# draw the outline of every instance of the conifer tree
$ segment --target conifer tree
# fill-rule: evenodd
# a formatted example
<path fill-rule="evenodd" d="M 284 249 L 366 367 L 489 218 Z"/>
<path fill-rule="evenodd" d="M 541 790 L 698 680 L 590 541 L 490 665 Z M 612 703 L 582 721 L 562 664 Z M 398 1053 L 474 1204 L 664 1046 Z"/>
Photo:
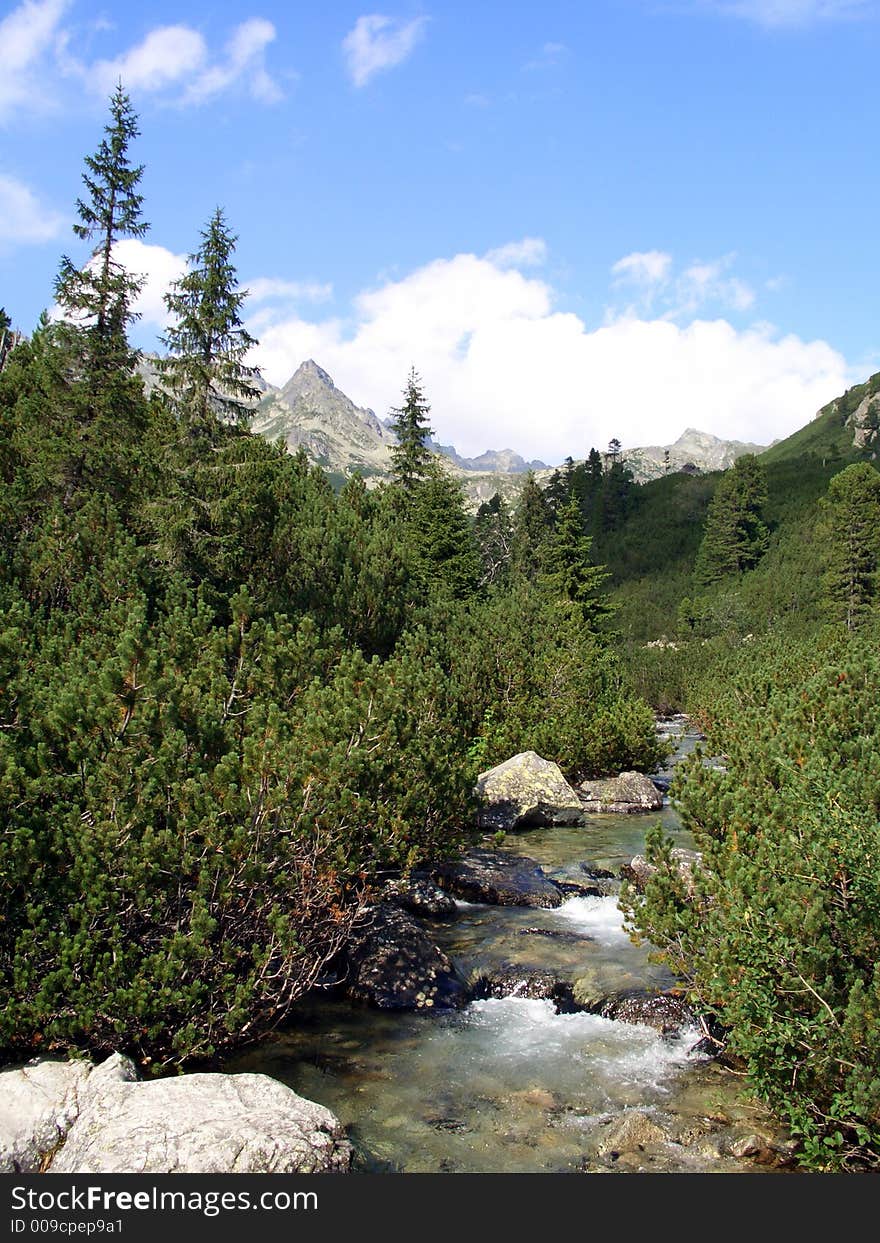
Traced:
<path fill-rule="evenodd" d="M 94 243 L 90 261 L 81 269 L 67 256 L 63 256 L 55 287 L 57 302 L 74 322 L 87 329 L 91 345 L 90 360 L 92 367 L 129 366 L 132 360 L 125 336 L 127 325 L 138 316 L 131 308 L 144 280 L 129 273 L 114 255 L 114 245 L 124 238 L 141 238 L 149 228 L 141 213 L 143 198 L 136 190 L 145 166 L 130 163 L 129 145 L 140 133 L 131 103 L 120 82 L 110 101 L 110 120 L 96 154 L 85 158 L 87 171 L 82 175 L 88 196 L 77 200 L 78 223 L 72 225 L 77 238 Z"/>
<path fill-rule="evenodd" d="M 822 531 L 826 548 L 827 566 L 823 581 L 827 611 L 850 632 L 857 629 L 869 614 L 876 600 L 880 565 L 880 473 L 869 463 L 862 462 L 851 465 L 831 479 L 824 505 Z"/>
<path fill-rule="evenodd" d="M 576 498 L 571 497 L 558 515 L 555 529 L 547 547 L 546 562 L 546 578 L 554 593 L 559 599 L 576 605 L 586 624 L 594 628 L 599 619 L 611 610 L 599 598 L 599 590 L 609 576 L 604 567 L 593 564 L 591 557 L 592 540 L 586 536 L 582 516 Z"/>
<path fill-rule="evenodd" d="M 222 209 L 218 207 L 201 235 L 201 245 L 189 258 L 189 271 L 173 284 L 164 301 L 175 320 L 162 339 L 171 356 L 161 362 L 159 370 L 171 389 L 183 421 L 191 435 L 205 434 L 221 420 L 246 425 L 249 413 L 249 402 L 258 396 L 260 390 L 251 382 L 258 374 L 257 368 L 245 365 L 245 355 L 257 342 L 242 325 L 241 309 L 248 291 L 239 290 L 232 257 L 237 239 L 227 227 Z"/>
<path fill-rule="evenodd" d="M 426 442 L 434 433 L 428 422 L 430 406 L 426 400 L 421 379 L 412 367 L 403 392 L 403 405 L 390 411 L 395 416 L 391 426 L 397 438 L 397 443 L 392 449 L 391 460 L 392 474 L 395 481 L 407 493 L 411 493 L 415 486 L 431 474 L 434 466 L 433 456 Z"/>
<path fill-rule="evenodd" d="M 695 565 L 695 578 L 699 584 L 709 585 L 731 574 L 737 574 L 754 567 L 767 549 L 769 535 L 761 513 L 767 498 L 766 473 L 754 454 L 748 454 L 738 459 L 733 468 L 722 477 L 708 510 L 704 534 Z"/>
<path fill-rule="evenodd" d="M 514 513 L 513 532 L 512 560 L 515 570 L 533 580 L 540 571 L 544 545 L 552 529 L 552 512 L 544 492 L 536 480 L 533 471 L 528 471 Z"/>
<path fill-rule="evenodd" d="M 438 589 L 449 592 L 457 598 L 464 598 L 474 591 L 480 579 L 480 563 L 474 542 L 461 484 L 441 468 L 434 467 L 431 475 L 420 482 L 412 495 L 408 513 L 409 534 L 416 552 L 416 573 L 426 594 L 434 594 Z"/>
<path fill-rule="evenodd" d="M 474 538 L 483 566 L 480 585 L 486 587 L 505 580 L 509 574 L 513 541 L 513 525 L 509 507 L 503 497 L 497 492 L 489 500 L 480 505 L 474 523 Z"/>

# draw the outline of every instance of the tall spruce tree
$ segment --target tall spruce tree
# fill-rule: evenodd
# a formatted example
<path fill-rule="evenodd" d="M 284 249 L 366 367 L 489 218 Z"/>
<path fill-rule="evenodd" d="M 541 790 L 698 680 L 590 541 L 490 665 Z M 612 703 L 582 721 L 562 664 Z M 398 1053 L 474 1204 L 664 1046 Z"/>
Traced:
<path fill-rule="evenodd" d="M 767 497 L 766 473 L 754 454 L 748 454 L 738 459 L 733 468 L 725 473 L 719 483 L 708 510 L 703 538 L 695 565 L 695 577 L 698 583 L 707 586 L 725 577 L 753 568 L 767 549 L 769 535 L 762 513 Z"/>
<path fill-rule="evenodd" d="M 513 520 L 512 565 L 518 573 L 530 579 L 535 579 L 541 570 L 543 554 L 546 542 L 552 530 L 553 514 L 545 494 L 531 470 L 527 474 L 517 502 Z"/>
<path fill-rule="evenodd" d="M 823 581 L 826 609 L 833 619 L 850 631 L 856 630 L 865 620 L 875 606 L 878 589 L 878 572 L 880 568 L 880 473 L 868 462 L 852 464 L 831 479 L 823 506 L 822 532 L 826 553 L 826 570 Z"/>
<path fill-rule="evenodd" d="M 90 261 L 80 269 L 67 255 L 63 256 L 55 285 L 57 303 L 75 323 L 87 329 L 90 346 L 87 359 L 93 369 L 131 365 L 132 358 L 125 336 L 128 324 L 138 317 L 132 306 L 144 279 L 130 273 L 114 255 L 114 246 L 124 238 L 142 238 L 150 226 L 141 217 L 143 197 L 136 191 L 145 167 L 130 163 L 129 145 L 140 133 L 130 99 L 119 83 L 110 101 L 110 121 L 96 153 L 85 158 L 86 170 L 82 177 L 88 195 L 76 201 L 79 222 L 72 225 L 77 238 L 93 243 Z"/>
<path fill-rule="evenodd" d="M 260 392 L 252 382 L 259 372 L 243 360 L 257 342 L 242 325 L 241 309 L 248 292 L 239 289 L 232 257 L 237 239 L 227 227 L 222 209 L 218 207 L 201 235 L 201 245 L 189 258 L 189 271 L 173 284 L 164 301 L 175 320 L 162 339 L 170 355 L 160 363 L 160 372 L 171 390 L 174 402 L 188 431 L 195 436 L 206 435 L 221 422 L 248 423 L 251 402 Z"/>
<path fill-rule="evenodd" d="M 555 529 L 548 543 L 545 560 L 547 581 L 557 598 L 576 607 L 586 625 L 594 629 L 601 618 L 610 612 L 610 607 L 600 598 L 600 589 L 609 576 L 604 567 L 595 565 L 591 558 L 592 540 L 586 535 L 582 515 L 576 498 L 572 496 L 558 514 Z"/>
<path fill-rule="evenodd" d="M 412 367 L 403 392 L 403 403 L 401 407 L 391 409 L 394 416 L 392 427 L 398 442 L 392 449 L 391 460 L 392 474 L 395 481 L 407 493 L 411 493 L 416 486 L 430 476 L 434 468 L 433 456 L 426 442 L 434 433 L 428 422 L 430 406 L 426 400 L 421 378 Z"/>

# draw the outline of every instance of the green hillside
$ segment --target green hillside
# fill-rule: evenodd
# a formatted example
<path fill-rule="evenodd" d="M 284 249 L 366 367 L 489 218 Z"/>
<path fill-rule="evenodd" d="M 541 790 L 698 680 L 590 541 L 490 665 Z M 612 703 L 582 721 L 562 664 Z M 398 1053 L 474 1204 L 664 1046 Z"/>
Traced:
<path fill-rule="evenodd" d="M 865 398 L 880 393 L 880 371 L 863 383 L 853 387 L 824 407 L 812 421 L 787 438 L 776 443 L 760 455 L 762 463 L 766 465 L 811 454 L 821 458 L 840 458 L 840 464 L 866 456 L 865 451 L 854 447 L 854 428 L 846 422 L 857 410 Z"/>

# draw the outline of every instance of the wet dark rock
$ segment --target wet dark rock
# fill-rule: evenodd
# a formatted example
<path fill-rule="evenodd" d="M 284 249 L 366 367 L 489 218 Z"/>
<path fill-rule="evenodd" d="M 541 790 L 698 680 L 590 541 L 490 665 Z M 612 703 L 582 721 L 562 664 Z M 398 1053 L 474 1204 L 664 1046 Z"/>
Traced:
<path fill-rule="evenodd" d="M 662 807 L 662 795 L 650 778 L 636 771 L 626 771 L 613 778 L 586 780 L 577 787 L 586 811 L 600 813 L 628 814 L 657 810 Z"/>
<path fill-rule="evenodd" d="M 434 1129 L 441 1132 L 454 1134 L 467 1131 L 470 1129 L 467 1123 L 463 1120 L 452 1117 L 435 1117 L 426 1119 L 427 1124 Z"/>
<path fill-rule="evenodd" d="M 382 890 L 381 900 L 423 917 L 441 918 L 454 915 L 457 909 L 455 899 L 440 889 L 428 876 L 413 876 L 407 879 L 399 879 L 388 882 Z"/>
<path fill-rule="evenodd" d="M 596 880 L 612 880 L 617 879 L 615 873 L 607 869 L 601 868 L 587 862 L 581 862 L 579 865 L 580 870 L 587 876 Z"/>
<path fill-rule="evenodd" d="M 434 943 L 426 931 L 410 913 L 396 906 L 384 904 L 370 910 L 363 923 L 354 931 L 345 951 L 346 973 L 345 988 L 351 998 L 385 1010 L 422 1010 L 460 1008 L 469 1000 L 467 989 L 451 961 Z"/>
<path fill-rule="evenodd" d="M 556 881 L 556 883 L 564 895 L 572 897 L 600 897 L 605 896 L 606 890 L 597 886 L 590 886 L 568 881 Z"/>
<path fill-rule="evenodd" d="M 473 994 L 475 999 L 516 997 L 534 1000 L 551 1000 L 558 1013 L 574 1013 L 580 1009 L 574 1000 L 570 983 L 559 978 L 551 972 L 528 972 L 514 965 L 506 965 L 480 978 L 474 985 Z"/>
<path fill-rule="evenodd" d="M 684 1029 L 697 1025 L 697 1018 L 685 999 L 674 993 L 635 989 L 603 998 L 590 1008 L 592 1012 L 616 1021 L 652 1027 L 664 1035 L 675 1036 Z"/>
<path fill-rule="evenodd" d="M 441 888 L 467 901 L 496 905 L 529 907 L 546 909 L 558 907 L 563 902 L 563 894 L 559 886 L 549 879 L 535 860 L 527 857 L 479 849 L 469 852 L 463 859 L 435 864 L 432 870 L 433 878 Z"/>

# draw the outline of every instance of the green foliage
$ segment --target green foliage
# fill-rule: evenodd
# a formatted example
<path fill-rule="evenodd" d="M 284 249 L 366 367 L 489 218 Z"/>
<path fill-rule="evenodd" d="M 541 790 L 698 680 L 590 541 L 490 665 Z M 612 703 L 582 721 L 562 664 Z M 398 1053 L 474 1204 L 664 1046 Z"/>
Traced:
<path fill-rule="evenodd" d="M 407 494 L 421 481 L 433 471 L 433 456 L 427 442 L 434 432 L 427 421 L 430 410 L 420 378 L 412 367 L 403 392 L 403 405 L 399 408 L 394 408 L 391 413 L 395 416 L 391 426 L 397 440 L 391 451 L 392 478 Z"/>
<path fill-rule="evenodd" d="M 510 574 L 513 552 L 513 522 L 509 507 L 500 494 L 495 493 L 489 501 L 481 503 L 474 521 L 473 537 L 481 562 L 480 587 L 489 587 L 507 582 Z"/>
<path fill-rule="evenodd" d="M 767 500 L 767 486 L 765 472 L 754 455 L 748 454 L 738 459 L 733 468 L 722 476 L 709 507 L 702 541 L 695 564 L 695 580 L 705 586 L 754 567 L 767 549 L 768 531 L 761 513 Z"/>
<path fill-rule="evenodd" d="M 144 168 L 130 164 L 129 145 L 140 133 L 130 99 L 119 84 L 110 101 L 110 120 L 96 154 L 85 158 L 87 170 L 83 177 L 88 198 L 76 200 L 79 222 L 72 226 L 77 237 L 93 244 L 90 262 L 82 269 L 64 255 L 54 289 L 58 303 L 87 334 L 88 364 L 93 372 L 125 365 L 130 357 L 124 332 L 135 316 L 131 306 L 144 281 L 131 275 L 113 254 L 115 244 L 126 237 L 141 238 L 150 227 L 142 219 L 142 196 L 136 191 Z"/>
<path fill-rule="evenodd" d="M 471 524 L 466 510 L 463 489 L 460 483 L 436 466 L 413 489 L 405 511 L 407 519 L 406 530 L 413 552 L 416 580 L 423 596 L 429 596 L 437 592 L 463 598 L 474 592 L 480 576 L 480 563 L 472 537 Z"/>
<path fill-rule="evenodd" d="M 826 548 L 826 568 L 823 582 L 827 612 L 850 632 L 863 624 L 876 605 L 878 569 L 880 565 L 880 475 L 870 463 L 857 463 L 848 467 L 831 480 L 822 508 L 821 532 Z"/>
<path fill-rule="evenodd" d="M 663 757 L 649 709 L 623 689 L 615 654 L 585 626 L 577 610 L 547 601 L 524 580 L 517 580 L 508 590 L 481 601 L 472 600 L 431 619 L 432 646 L 447 674 L 455 716 L 474 742 L 473 754 L 484 769 L 527 749 L 557 762 L 572 778 L 612 774 L 628 768 L 654 769 Z"/>
<path fill-rule="evenodd" d="M 548 542 L 544 564 L 547 583 L 551 591 L 558 599 L 574 606 L 586 625 L 595 629 L 599 621 L 611 611 L 598 593 L 609 576 L 605 568 L 594 564 L 591 558 L 591 540 L 585 535 L 582 515 L 576 498 L 572 496 L 559 512 L 554 531 Z"/>
<path fill-rule="evenodd" d="M 796 645 L 784 640 L 756 644 L 738 653 L 734 665 L 716 672 L 704 692 L 710 729 L 708 748 L 725 758 L 724 770 L 703 767 L 697 756 L 685 769 L 674 790 L 683 821 L 704 854 L 693 897 L 686 894 L 658 827 L 649 844 L 649 857 L 660 869 L 642 902 L 629 895 L 631 917 L 703 1006 L 715 1011 L 728 1028 L 731 1049 L 743 1059 L 756 1090 L 801 1139 L 803 1161 L 816 1168 L 856 1168 L 880 1165 L 880 1078 L 878 1074 L 880 979 L 876 966 L 880 951 L 880 763 L 875 746 L 880 720 L 877 652 L 872 641 Z"/>
<path fill-rule="evenodd" d="M 252 382 L 258 371 L 244 363 L 245 354 L 258 343 L 242 326 L 241 308 L 248 291 L 238 290 L 236 272 L 232 259 L 237 238 L 227 229 L 222 210 L 218 208 L 201 234 L 202 244 L 189 258 L 189 271 L 173 284 L 164 301 L 175 320 L 162 339 L 170 355 L 159 363 L 160 374 L 170 389 L 177 409 L 191 437 L 216 435 L 216 423 L 230 420 L 244 426 L 249 418 L 249 404 L 260 392 Z"/>
<path fill-rule="evenodd" d="M 143 234 L 138 168 L 128 162 L 137 122 L 121 87 L 114 96 L 105 140 L 88 165 L 77 235 L 96 244 L 83 271 L 63 260 L 57 295 L 74 322 L 41 325 L 5 359 L 0 384 L 0 1049 L 20 1060 L 38 1051 L 126 1049 L 148 1066 L 180 1065 L 260 1036 L 281 1022 L 339 949 L 379 873 L 454 852 L 474 814 L 471 791 L 478 769 L 530 747 L 559 762 L 574 776 L 652 766 L 661 758 L 650 712 L 626 690 L 609 642 L 593 633 L 602 607 L 580 500 L 554 511 L 534 481 L 513 523 L 499 500 L 472 529 L 459 486 L 433 463 L 423 389 L 412 371 L 398 415 L 395 484 L 369 491 L 357 477 L 338 490 L 308 459 L 250 434 L 240 416 L 251 379 L 232 256 L 235 241 L 218 210 L 167 303 L 176 319 L 167 336 L 166 393 L 146 398 L 125 333 L 138 283 L 114 259 L 114 242 Z M 593 488 L 605 477 L 591 462 L 583 477 Z M 572 464 L 562 483 L 574 497 L 578 471 Z"/>

